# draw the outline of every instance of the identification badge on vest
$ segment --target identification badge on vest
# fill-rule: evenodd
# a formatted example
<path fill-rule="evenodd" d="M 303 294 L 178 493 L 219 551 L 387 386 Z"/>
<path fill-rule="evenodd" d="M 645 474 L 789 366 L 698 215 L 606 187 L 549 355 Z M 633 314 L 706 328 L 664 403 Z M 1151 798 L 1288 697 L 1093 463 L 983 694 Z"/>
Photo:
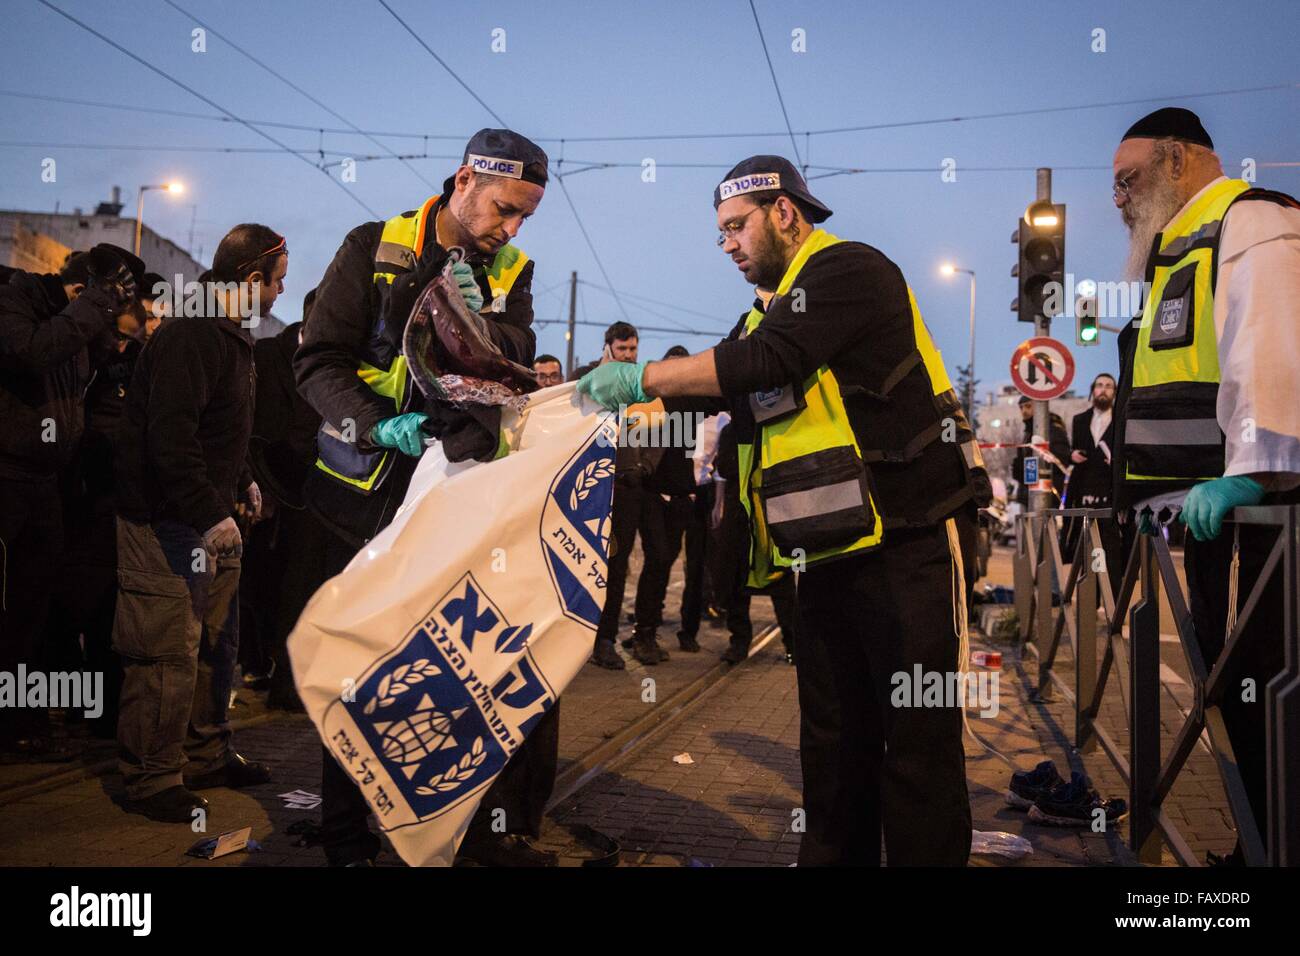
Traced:
<path fill-rule="evenodd" d="M 1170 276 L 1165 285 L 1159 302 L 1155 304 L 1150 331 L 1149 345 L 1152 350 L 1160 350 L 1186 347 L 1193 343 L 1195 328 L 1195 292 L 1197 263 L 1190 263 Z"/>
<path fill-rule="evenodd" d="M 793 386 L 788 385 L 777 389 L 749 393 L 749 405 L 755 422 L 760 425 L 783 417 L 806 407 L 806 401 L 802 393 L 796 390 Z"/>

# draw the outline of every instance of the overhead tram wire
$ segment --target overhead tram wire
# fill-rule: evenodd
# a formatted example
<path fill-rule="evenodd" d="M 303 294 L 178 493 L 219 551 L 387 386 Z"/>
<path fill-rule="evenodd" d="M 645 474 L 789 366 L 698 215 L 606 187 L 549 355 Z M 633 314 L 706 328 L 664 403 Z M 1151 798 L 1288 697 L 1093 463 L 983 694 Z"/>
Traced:
<path fill-rule="evenodd" d="M 210 33 L 227 43 L 240 54 L 343 123 L 362 135 L 373 144 L 396 158 L 400 159 L 394 151 L 372 135 L 362 133 L 356 125 L 316 97 L 246 50 L 240 45 L 182 7 L 173 0 L 162 0 L 168 5 L 201 26 Z M 439 187 L 427 178 L 407 160 L 401 159 L 402 163 L 418 178 L 429 187 L 437 191 Z"/>
<path fill-rule="evenodd" d="M 1181 100 L 1300 89 L 1300 81 L 1262 86 L 1115 101 L 1004 111 L 992 113 L 887 122 L 816 130 L 795 130 L 795 135 L 812 136 L 906 128 L 910 127 L 1017 117 Z M 213 121 L 312 132 L 425 140 L 466 141 L 468 134 L 423 133 L 411 131 L 355 129 L 291 123 L 272 120 L 257 120 L 155 107 L 146 107 L 11 90 L 0 90 L 2 96 Z M 770 138 L 783 135 L 789 131 L 772 130 L 759 132 L 728 132 L 530 137 L 537 142 L 591 143 L 680 140 L 684 141 Z"/>
<path fill-rule="evenodd" d="M 589 235 L 575 204 L 564 181 L 564 176 L 557 171 L 556 178 L 567 201 L 582 235 L 607 285 L 612 289 L 613 284 L 602 261 L 594 243 Z M 615 301 L 626 320 L 631 323 L 631 319 L 621 299 L 617 293 L 612 293 Z"/>
<path fill-rule="evenodd" d="M 100 32 L 47 0 L 37 0 L 41 4 L 105 42 L 138 63 L 238 122 L 287 153 L 301 160 L 320 173 L 373 216 L 378 218 L 379 214 L 344 185 L 305 157 L 267 133 L 239 117 L 219 104 Z"/>
<path fill-rule="evenodd" d="M 587 280 L 579 279 L 579 284 L 588 286 L 612 294 L 616 293 L 629 299 L 642 301 L 676 310 L 691 315 L 716 321 L 718 316 L 685 307 L 678 304 L 628 292 L 624 290 L 616 290 L 593 283 Z"/>
<path fill-rule="evenodd" d="M 480 96 L 463 80 L 451 68 L 392 8 L 385 0 L 377 0 L 403 28 L 446 70 L 503 128 L 508 125 Z"/>
<path fill-rule="evenodd" d="M 795 155 L 797 164 L 802 166 L 802 161 L 778 81 L 773 66 L 753 0 L 749 0 L 749 4 L 774 86 L 781 110 Z"/>

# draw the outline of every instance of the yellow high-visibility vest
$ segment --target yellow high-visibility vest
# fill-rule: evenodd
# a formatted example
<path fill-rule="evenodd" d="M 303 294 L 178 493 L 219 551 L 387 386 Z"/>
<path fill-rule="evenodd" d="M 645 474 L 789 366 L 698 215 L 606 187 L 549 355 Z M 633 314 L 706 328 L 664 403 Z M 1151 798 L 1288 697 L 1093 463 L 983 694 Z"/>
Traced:
<path fill-rule="evenodd" d="M 1217 422 L 1216 407 L 1220 376 L 1214 314 L 1214 287 L 1218 245 L 1223 221 L 1229 207 L 1250 188 L 1247 183 L 1232 178 L 1211 186 L 1160 235 L 1147 267 L 1150 289 L 1141 315 L 1132 368 L 1132 388 L 1125 407 L 1123 444 L 1125 481 L 1205 481 L 1221 476 L 1225 465 L 1224 436 Z"/>
<path fill-rule="evenodd" d="M 318 452 L 317 467 L 334 478 L 364 493 L 369 493 L 379 486 L 390 467 L 394 453 L 386 448 L 368 453 L 358 450 L 356 436 L 345 436 L 327 421 L 323 421 L 317 436 Z M 441 196 L 435 194 L 418 209 L 395 216 L 386 221 L 375 256 L 373 280 L 377 285 L 390 284 L 401 274 L 413 270 L 435 219 L 432 211 Z M 387 341 L 379 327 L 381 319 L 376 315 L 365 353 L 359 359 L 357 374 L 371 390 L 393 404 L 393 415 L 400 414 L 407 409 L 411 390 L 406 358 Z M 508 244 L 498 251 L 486 273 L 491 299 L 484 302 L 483 312 L 502 308 L 506 297 L 530 260 L 522 250 Z"/>

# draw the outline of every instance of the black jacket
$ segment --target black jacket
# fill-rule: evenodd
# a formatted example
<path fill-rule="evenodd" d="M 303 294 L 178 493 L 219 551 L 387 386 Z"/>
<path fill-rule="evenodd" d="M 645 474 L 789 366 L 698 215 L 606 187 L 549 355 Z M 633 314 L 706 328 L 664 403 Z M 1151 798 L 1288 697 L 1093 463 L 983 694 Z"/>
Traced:
<path fill-rule="evenodd" d="M 79 443 L 84 426 L 84 393 L 96 361 L 110 353 L 116 313 L 107 297 L 91 289 L 69 302 L 59 276 L 16 272 L 8 285 L 0 286 L 0 423 L 0 477 L 33 480 L 48 480 L 69 463 Z"/>
<path fill-rule="evenodd" d="M 1064 464 L 1068 465 L 1070 456 L 1070 440 L 1062 417 L 1056 413 L 1049 413 L 1049 430 L 1048 443 L 1051 454 Z M 1024 463 L 1031 449 L 1019 448 L 1013 464 L 1013 476 L 1019 484 L 1017 491 L 1017 500 L 1022 504 L 1028 505 L 1029 490 L 1024 481 Z M 1036 453 L 1039 458 L 1040 480 L 1049 477 L 1058 497 L 1063 493 L 1065 476 L 1061 469 Z M 1029 444 L 1033 434 L 1033 424 L 1032 419 L 1023 423 L 1022 443 Z"/>
<path fill-rule="evenodd" d="M 1112 467 L 1110 459 L 1114 452 L 1114 437 L 1115 425 L 1113 413 L 1101 440 L 1108 450 L 1104 451 L 1094 443 L 1091 429 L 1094 409 L 1090 408 L 1074 416 L 1072 422 L 1071 451 L 1081 451 L 1086 457 L 1085 461 L 1073 465 L 1069 480 L 1068 507 L 1096 507 L 1110 503 L 1112 486 Z"/>
<path fill-rule="evenodd" d="M 223 317 L 182 317 L 164 323 L 152 337 L 137 361 L 119 430 L 116 467 L 118 515 L 137 521 L 180 521 L 201 533 L 234 514 L 235 505 L 252 479 L 246 461 L 253 420 L 255 381 L 252 339 L 237 321 Z"/>
<path fill-rule="evenodd" d="M 296 508 L 303 508 L 303 486 L 316 457 L 316 432 L 322 417 L 301 397 L 296 388 L 292 364 L 302 324 L 294 322 L 275 336 L 260 339 L 253 345 L 257 384 L 253 431 L 250 443 L 249 464 L 263 494 L 272 496 L 280 505 Z"/>
<path fill-rule="evenodd" d="M 411 308 L 422 289 L 415 277 L 437 274 L 449 253 L 436 243 L 431 222 L 416 269 L 398 276 L 391 287 L 374 282 L 375 262 L 384 222 L 370 222 L 353 229 L 346 237 L 317 288 L 311 315 L 293 362 L 298 391 L 323 418 L 342 431 L 349 419 L 360 451 L 375 451 L 368 437 L 376 423 L 395 414 L 392 402 L 377 395 L 357 375 L 358 364 L 376 326 L 398 351 Z M 393 466 L 379 487 L 366 496 L 313 467 L 305 490 L 308 507 L 337 534 L 358 547 L 388 525 L 403 499 L 417 460 L 396 451 Z M 531 288 L 535 264 L 530 260 L 510 290 L 503 312 L 493 313 L 487 329 L 506 357 L 531 368 L 536 345 Z M 408 377 L 407 390 L 413 392 L 410 411 L 424 411 L 431 416 L 429 432 L 443 439 L 445 447 L 463 449 L 463 457 L 472 457 L 489 443 L 494 449 L 497 435 L 486 436 L 476 417 L 424 401 Z M 477 269 L 485 301 L 492 301 L 484 275 Z M 428 215 L 435 216 L 445 200 L 438 201 Z"/>
<path fill-rule="evenodd" d="M 748 394 L 801 382 L 825 364 L 838 381 L 851 426 L 867 462 L 875 451 L 889 456 L 867 465 L 880 512 L 888 525 L 931 525 L 985 497 L 988 478 L 967 473 L 957 443 L 936 436 L 907 459 L 900 454 L 910 441 L 944 418 L 955 422 L 958 442 L 971 434 L 967 419 L 951 390 L 937 397 L 922 364 L 904 365 L 918 350 L 907 284 L 899 268 L 880 251 L 861 243 L 844 241 L 811 255 L 797 280 L 803 295 L 773 298 L 761 323 L 751 335 L 742 337 L 743 319 L 715 350 L 715 364 L 723 395 L 728 396 L 737 442 L 751 442 L 755 427 Z"/>

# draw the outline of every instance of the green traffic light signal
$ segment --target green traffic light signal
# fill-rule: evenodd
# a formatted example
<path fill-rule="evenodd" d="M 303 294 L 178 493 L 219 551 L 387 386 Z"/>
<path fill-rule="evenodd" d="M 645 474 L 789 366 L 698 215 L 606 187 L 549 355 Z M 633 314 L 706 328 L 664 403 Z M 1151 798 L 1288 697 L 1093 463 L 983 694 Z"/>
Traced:
<path fill-rule="evenodd" d="M 1096 339 L 1098 332 L 1097 328 L 1094 326 L 1086 326 L 1080 330 L 1080 339 L 1085 342 L 1090 342 Z"/>

